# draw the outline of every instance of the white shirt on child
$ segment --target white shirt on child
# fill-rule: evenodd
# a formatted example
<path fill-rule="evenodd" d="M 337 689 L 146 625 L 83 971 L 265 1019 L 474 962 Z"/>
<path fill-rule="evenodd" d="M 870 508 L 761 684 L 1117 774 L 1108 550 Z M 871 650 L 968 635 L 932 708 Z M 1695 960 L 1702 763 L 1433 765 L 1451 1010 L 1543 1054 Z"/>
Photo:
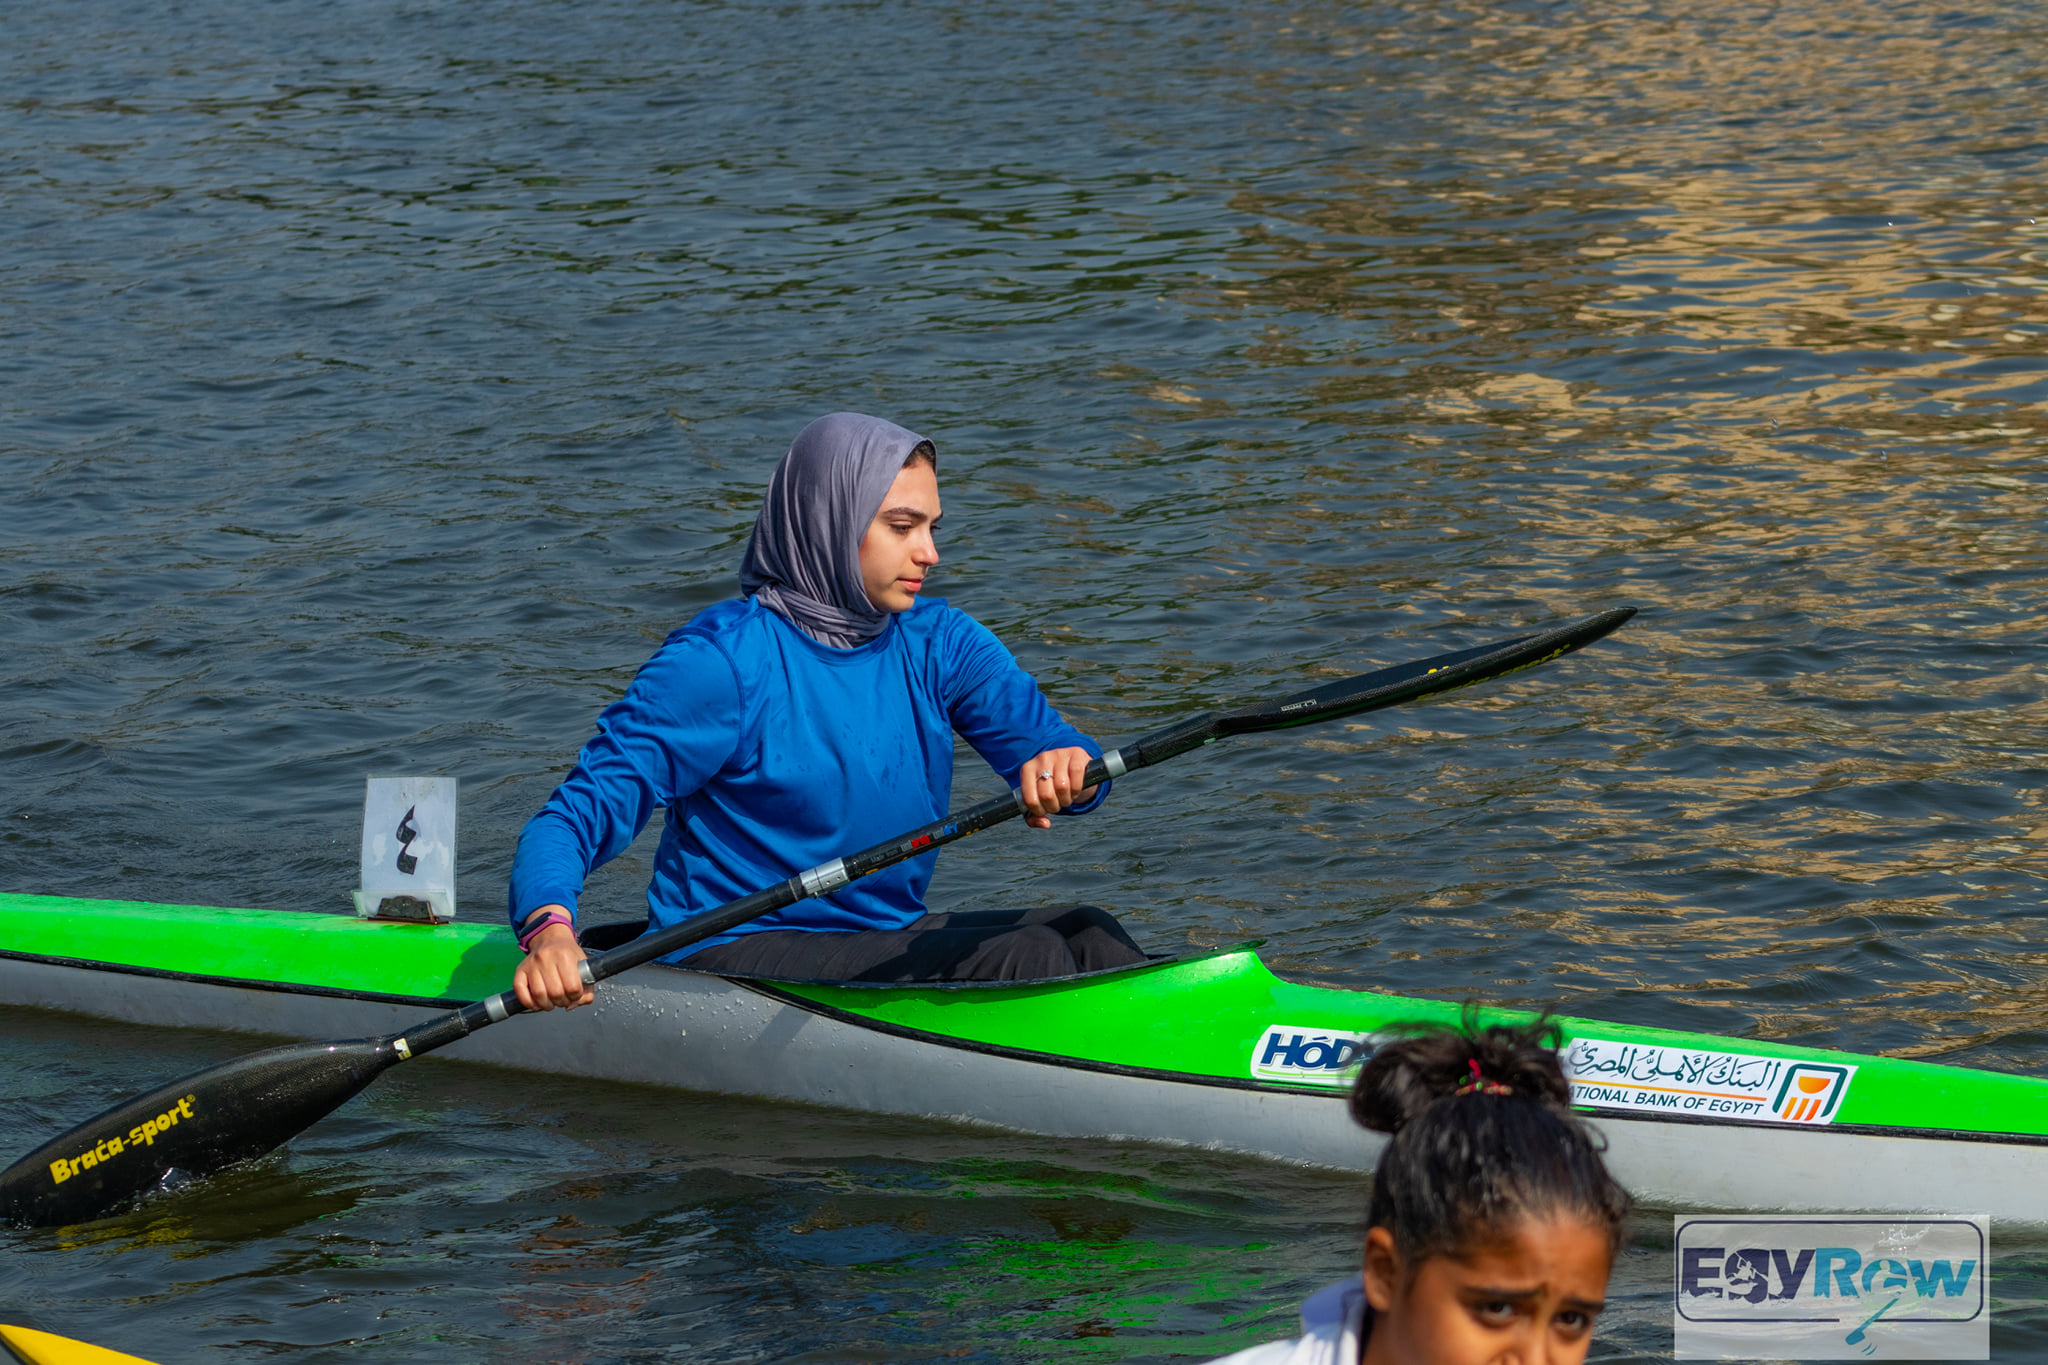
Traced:
<path fill-rule="evenodd" d="M 1355 1275 L 1317 1291 L 1304 1302 L 1300 1316 L 1302 1335 L 1294 1340 L 1257 1346 L 1211 1361 L 1208 1365 L 1356 1365 L 1362 1360 L 1364 1341 L 1369 1328 L 1369 1314 L 1361 1277 Z"/>

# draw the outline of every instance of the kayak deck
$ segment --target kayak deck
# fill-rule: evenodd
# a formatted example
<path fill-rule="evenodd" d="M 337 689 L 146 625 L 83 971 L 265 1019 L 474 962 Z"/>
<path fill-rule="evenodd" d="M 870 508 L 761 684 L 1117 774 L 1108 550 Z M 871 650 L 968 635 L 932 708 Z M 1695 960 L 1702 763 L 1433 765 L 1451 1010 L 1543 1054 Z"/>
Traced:
<path fill-rule="evenodd" d="M 1194 1143 L 1291 1160 L 1369 1169 L 1379 1141 L 1350 1125 L 1341 1099 L 1373 1037 L 1403 1024 L 1454 1022 L 1459 1006 L 1279 979 L 1248 949 L 1234 949 L 1066 981 L 1004 985 L 876 987 L 742 982 L 656 965 L 606 984 L 594 1009 L 487 1030 L 449 1050 L 472 1060 L 890 1112 L 938 1114 L 1032 1131 Z M 2000 1213 L 2048 1223 L 2048 1193 L 2037 1211 L 2012 1210 L 2013 1181 L 2048 1178 L 2048 1082 L 1973 1069 L 1586 1020 L 1562 1020 L 1576 1095 L 1611 1141 L 1617 1173 L 1651 1199 L 1721 1207 L 1924 1208 L 2001 1192 Z M 231 1027 L 315 1037 L 401 1029 L 423 1013 L 503 990 L 520 956 L 506 929 L 460 923 L 434 926 L 364 921 L 348 916 L 0 894 L 0 999 L 155 1023 Z M 1747 1168 L 1689 1175 L 1686 1166 Z M 1767 1177 L 1756 1163 L 1791 1165 Z"/>

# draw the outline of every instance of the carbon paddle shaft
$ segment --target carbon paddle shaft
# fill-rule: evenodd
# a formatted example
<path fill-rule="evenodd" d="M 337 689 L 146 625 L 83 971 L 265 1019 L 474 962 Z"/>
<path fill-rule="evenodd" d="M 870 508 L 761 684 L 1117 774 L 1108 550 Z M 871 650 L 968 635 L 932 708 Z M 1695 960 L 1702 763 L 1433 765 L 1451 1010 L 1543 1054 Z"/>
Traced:
<path fill-rule="evenodd" d="M 290 1045 L 255 1053 L 130 1099 L 57 1137 L 0 1173 L 0 1221 L 46 1226 L 97 1218 L 138 1195 L 260 1155 L 295 1136 L 370 1084 L 380 1072 L 525 1011 L 509 990 L 383 1037 Z M 1288 728 L 1382 709 L 1535 666 L 1600 639 L 1635 613 L 1619 608 L 1549 631 L 1365 674 L 1236 711 L 1203 714 L 1147 735 L 1089 764 L 1084 785 L 1097 785 L 1228 736 Z M 883 868 L 927 853 L 1024 813 L 1021 795 L 1013 791 L 925 826 L 582 962 L 585 981 L 593 984 L 802 900 L 823 895 Z"/>

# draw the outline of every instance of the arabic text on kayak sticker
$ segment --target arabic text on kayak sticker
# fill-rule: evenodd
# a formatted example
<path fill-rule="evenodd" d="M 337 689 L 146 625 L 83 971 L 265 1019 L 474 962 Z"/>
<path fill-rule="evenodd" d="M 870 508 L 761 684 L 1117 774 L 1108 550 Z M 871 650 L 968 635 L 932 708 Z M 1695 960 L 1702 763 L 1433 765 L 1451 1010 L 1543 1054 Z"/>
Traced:
<path fill-rule="evenodd" d="M 1254 1044 L 1249 1061 L 1249 1073 L 1254 1079 L 1340 1088 L 1349 1086 L 1355 1078 L 1359 1065 L 1373 1051 L 1371 1038 L 1315 1026 L 1270 1025 Z"/>
<path fill-rule="evenodd" d="M 1831 1124 L 1858 1068 L 1852 1064 L 1838 1064 L 1583 1038 L 1572 1041 L 1563 1058 L 1576 1105 L 1604 1109 L 1784 1123 Z"/>

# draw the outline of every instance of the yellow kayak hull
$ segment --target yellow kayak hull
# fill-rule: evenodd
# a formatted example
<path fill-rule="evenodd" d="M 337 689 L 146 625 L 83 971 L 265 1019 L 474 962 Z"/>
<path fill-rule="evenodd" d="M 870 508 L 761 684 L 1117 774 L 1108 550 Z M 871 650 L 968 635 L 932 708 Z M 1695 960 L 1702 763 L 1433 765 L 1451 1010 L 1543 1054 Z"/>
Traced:
<path fill-rule="evenodd" d="M 28 1365 L 153 1365 L 141 1358 L 44 1332 L 14 1326 L 0 1325 L 0 1360 Z"/>

